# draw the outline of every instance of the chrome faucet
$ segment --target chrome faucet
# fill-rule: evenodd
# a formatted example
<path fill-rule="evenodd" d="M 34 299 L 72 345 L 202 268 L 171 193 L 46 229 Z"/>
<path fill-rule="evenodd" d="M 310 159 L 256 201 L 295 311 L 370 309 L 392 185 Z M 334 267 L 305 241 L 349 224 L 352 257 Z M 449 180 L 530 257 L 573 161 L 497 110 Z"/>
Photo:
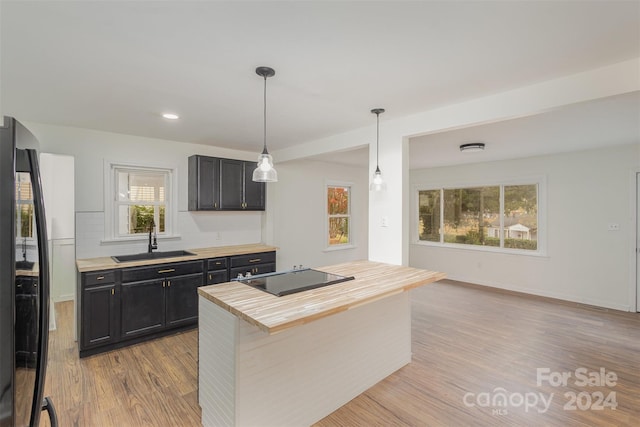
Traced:
<path fill-rule="evenodd" d="M 155 223 L 153 219 L 150 220 L 149 227 L 148 248 L 148 253 L 152 253 L 153 249 L 158 249 L 157 239 L 157 235 L 155 232 Z M 152 232 L 153 234 L 153 242 L 152 239 Z"/>

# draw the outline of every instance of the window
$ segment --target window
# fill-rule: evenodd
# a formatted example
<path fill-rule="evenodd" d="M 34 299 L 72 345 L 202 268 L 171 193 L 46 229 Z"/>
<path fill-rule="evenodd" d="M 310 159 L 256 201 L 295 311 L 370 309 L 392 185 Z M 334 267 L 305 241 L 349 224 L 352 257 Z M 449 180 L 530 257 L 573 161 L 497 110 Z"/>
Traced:
<path fill-rule="evenodd" d="M 106 240 L 117 240 L 145 236 L 153 226 L 156 233 L 161 236 L 168 236 L 172 234 L 172 221 L 174 216 L 172 194 L 174 169 L 143 167 L 119 164 L 109 164 L 110 174 L 108 178 L 109 188 L 105 190 L 111 195 L 108 201 L 105 214 L 106 224 Z"/>
<path fill-rule="evenodd" d="M 456 244 L 533 251 L 539 250 L 538 241 L 538 184 L 525 184 L 523 185 L 498 185 L 490 186 L 418 190 L 418 241 L 445 244 Z"/>
<path fill-rule="evenodd" d="M 348 185 L 327 185 L 327 205 L 328 247 L 338 247 L 342 245 L 352 245 L 352 237 L 350 232 L 351 226 L 351 187 Z"/>
<path fill-rule="evenodd" d="M 16 175 L 15 191 L 16 203 L 16 237 L 20 239 L 34 238 L 34 211 L 33 196 L 29 173 L 18 172 Z"/>

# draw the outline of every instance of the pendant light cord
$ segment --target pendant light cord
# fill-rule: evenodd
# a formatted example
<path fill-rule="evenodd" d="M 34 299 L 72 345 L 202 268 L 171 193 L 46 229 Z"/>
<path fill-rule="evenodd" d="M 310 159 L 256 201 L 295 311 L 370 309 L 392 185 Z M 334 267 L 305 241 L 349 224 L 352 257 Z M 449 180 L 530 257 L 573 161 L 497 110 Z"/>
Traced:
<path fill-rule="evenodd" d="M 377 148 L 376 155 L 376 170 L 379 170 L 379 114 L 378 112 L 376 113 L 377 119 L 377 127 L 376 146 L 376 150 Z"/>
<path fill-rule="evenodd" d="M 267 77 L 265 74 L 264 79 L 264 92 L 263 107 L 264 105 L 263 114 L 264 121 L 263 134 L 263 154 L 268 154 L 266 144 L 266 136 L 267 130 L 266 132 L 267 122 Z"/>

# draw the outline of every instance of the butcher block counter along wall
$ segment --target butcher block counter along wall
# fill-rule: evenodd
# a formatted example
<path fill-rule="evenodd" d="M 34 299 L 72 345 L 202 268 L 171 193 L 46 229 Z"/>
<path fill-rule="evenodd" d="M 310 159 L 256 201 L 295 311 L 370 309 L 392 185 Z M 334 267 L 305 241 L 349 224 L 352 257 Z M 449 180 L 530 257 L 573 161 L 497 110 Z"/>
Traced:
<path fill-rule="evenodd" d="M 279 297 L 250 286 L 237 282 L 199 288 L 199 396 L 203 426 L 286 425 L 310 425 L 326 416 L 411 361 L 411 326 L 409 290 L 443 279 L 446 274 L 413 268 L 367 261 L 356 261 L 314 269 L 342 276 L 354 276 L 353 280 Z"/>
<path fill-rule="evenodd" d="M 187 255 L 121 262 L 117 262 L 110 257 L 77 260 L 78 279 L 77 287 L 78 302 L 76 316 L 80 357 L 84 357 L 195 327 L 198 321 L 198 287 L 225 282 L 239 274 L 258 274 L 272 272 L 276 270 L 275 247 L 261 244 L 192 249 Z M 157 253 L 140 255 L 145 256 L 166 255 Z"/>
<path fill-rule="evenodd" d="M 214 247 L 185 250 L 194 254 L 193 255 L 170 258 L 131 261 L 118 263 L 111 257 L 101 257 L 82 259 L 77 259 L 76 264 L 79 272 L 97 271 L 97 270 L 125 268 L 125 267 L 151 265 L 179 261 L 184 261 L 242 255 L 254 253 L 271 252 L 276 251 L 277 247 L 260 244 L 248 244 L 241 245 Z"/>

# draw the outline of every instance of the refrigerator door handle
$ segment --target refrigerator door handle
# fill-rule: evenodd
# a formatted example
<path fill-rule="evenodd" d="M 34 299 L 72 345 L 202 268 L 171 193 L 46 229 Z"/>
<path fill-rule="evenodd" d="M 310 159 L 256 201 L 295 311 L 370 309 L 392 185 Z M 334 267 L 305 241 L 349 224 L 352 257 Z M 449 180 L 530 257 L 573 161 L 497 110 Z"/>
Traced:
<path fill-rule="evenodd" d="M 39 330 L 37 348 L 38 355 L 36 365 L 35 387 L 31 415 L 31 426 L 38 426 L 44 391 L 44 385 L 46 374 L 48 351 L 49 323 L 49 302 L 50 282 L 48 252 L 47 247 L 48 243 L 45 219 L 45 212 L 41 181 L 39 171 L 37 152 L 32 149 L 26 149 L 31 173 L 31 179 L 34 207 L 36 218 L 35 224 L 37 237 L 39 269 L 39 282 L 38 303 L 39 307 L 38 320 L 38 326 Z"/>
<path fill-rule="evenodd" d="M 44 398 L 42 405 L 42 411 L 46 411 L 49 417 L 50 421 L 50 426 L 53 427 L 58 427 L 57 416 L 55 408 L 50 398 L 48 396 Z"/>

